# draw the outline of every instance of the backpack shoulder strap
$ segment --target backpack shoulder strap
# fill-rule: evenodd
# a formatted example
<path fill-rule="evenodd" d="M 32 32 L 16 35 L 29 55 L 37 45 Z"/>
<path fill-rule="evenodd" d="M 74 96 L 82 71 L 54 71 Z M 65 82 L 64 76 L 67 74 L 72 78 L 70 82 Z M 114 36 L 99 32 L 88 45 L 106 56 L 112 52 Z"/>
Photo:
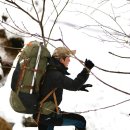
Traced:
<path fill-rule="evenodd" d="M 59 111 L 57 101 L 55 92 L 57 88 L 56 88 L 51 91 L 41 100 L 39 109 L 38 114 L 36 120 L 37 125 L 38 124 L 40 116 L 42 105 L 43 107 L 44 102 L 48 99 L 51 94 L 53 94 L 54 101 L 57 113 L 59 113 Z"/>
<path fill-rule="evenodd" d="M 44 102 L 48 99 L 50 95 L 54 93 L 57 88 L 54 89 L 47 94 L 40 102 L 40 107 L 42 107 Z"/>
<path fill-rule="evenodd" d="M 56 95 L 54 90 L 53 95 L 54 101 L 56 109 L 56 111 L 59 115 L 59 110 L 57 100 Z"/>

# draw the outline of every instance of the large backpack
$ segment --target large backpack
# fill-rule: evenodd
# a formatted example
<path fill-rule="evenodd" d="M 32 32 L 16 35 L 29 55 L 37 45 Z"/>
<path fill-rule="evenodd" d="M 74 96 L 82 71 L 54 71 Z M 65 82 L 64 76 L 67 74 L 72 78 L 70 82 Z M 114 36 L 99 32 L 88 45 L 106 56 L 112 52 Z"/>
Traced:
<path fill-rule="evenodd" d="M 11 83 L 11 89 L 12 89 L 10 97 L 10 103 L 13 110 L 17 112 L 29 114 L 33 114 L 37 112 L 38 102 L 38 97 L 39 91 L 40 81 L 46 70 L 47 62 L 49 57 L 51 56 L 50 53 L 46 47 L 41 43 L 37 41 L 32 41 L 26 45 L 21 51 L 19 55 L 17 64 L 13 73 Z"/>

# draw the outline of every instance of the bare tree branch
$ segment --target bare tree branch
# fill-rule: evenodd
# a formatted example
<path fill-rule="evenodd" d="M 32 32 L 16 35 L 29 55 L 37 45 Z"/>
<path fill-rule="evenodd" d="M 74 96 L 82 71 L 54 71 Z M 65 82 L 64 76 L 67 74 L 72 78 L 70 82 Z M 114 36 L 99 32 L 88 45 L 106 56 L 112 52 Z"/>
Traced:
<path fill-rule="evenodd" d="M 81 112 L 74 112 L 76 113 L 80 113 L 78 114 L 84 113 L 93 112 L 106 109 L 114 107 L 122 104 L 130 101 L 130 99 L 128 99 L 123 101 L 122 101 L 115 104 L 103 107 L 89 110 Z"/>
<path fill-rule="evenodd" d="M 130 72 L 126 72 L 116 71 L 107 70 L 97 66 L 94 66 L 100 70 L 111 73 L 124 74 L 130 74 Z"/>
<path fill-rule="evenodd" d="M 11 3 L 11 4 L 16 6 L 17 8 L 26 14 L 35 21 L 38 22 L 38 20 L 33 17 L 30 13 L 25 10 L 15 2 L 9 0 L 5 0 L 6 2 Z"/>
<path fill-rule="evenodd" d="M 126 57 L 120 56 L 111 52 L 108 52 L 111 54 L 117 57 L 121 58 L 130 59 L 130 57 Z"/>
<path fill-rule="evenodd" d="M 52 1 L 52 2 L 54 6 L 55 10 L 57 13 L 57 15 L 54 21 L 49 34 L 48 38 L 50 38 L 52 31 L 56 23 L 58 18 L 67 5 L 69 1 L 70 0 L 67 0 L 67 1 L 59 13 L 58 12 L 56 7 L 53 1 L 53 0 Z"/>

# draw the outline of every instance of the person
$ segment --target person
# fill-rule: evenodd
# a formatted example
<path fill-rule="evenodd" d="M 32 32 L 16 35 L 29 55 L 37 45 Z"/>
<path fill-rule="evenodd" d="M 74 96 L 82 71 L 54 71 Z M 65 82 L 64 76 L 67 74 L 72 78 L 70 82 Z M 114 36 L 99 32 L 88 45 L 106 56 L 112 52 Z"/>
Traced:
<path fill-rule="evenodd" d="M 10 124 L 2 117 L 0 117 L 0 130 L 12 130 L 12 128 L 11 124 Z"/>
<path fill-rule="evenodd" d="M 70 61 L 70 57 L 73 55 L 75 55 L 76 51 L 74 50 L 69 50 L 68 48 L 64 47 L 59 47 L 55 49 L 54 52 L 48 62 L 49 62 L 46 72 L 43 77 L 41 82 L 39 94 L 39 101 L 40 101 L 52 90 L 56 88 L 55 93 L 59 110 L 59 111 L 58 115 L 56 112 L 56 108 L 55 107 L 51 107 L 47 109 L 50 113 L 48 114 L 44 113 L 40 113 L 38 125 L 38 130 L 54 130 L 54 126 L 61 126 L 70 125 L 74 125 L 76 130 L 86 130 L 86 121 L 84 117 L 78 114 L 74 113 L 65 112 L 60 110 L 59 106 L 62 100 L 63 90 L 64 89 L 72 91 L 82 90 L 86 90 L 86 85 L 84 84 L 87 80 L 89 78 L 89 74 L 90 70 L 94 67 L 94 63 L 90 60 L 88 60 L 86 59 L 84 64 L 85 66 L 81 72 L 79 73 L 75 79 L 72 79 L 66 75 L 69 75 L 68 71 L 68 66 Z M 53 95 L 53 94 L 43 103 L 50 102 L 48 101 L 54 102 Z M 33 117 L 36 121 L 37 114 L 34 114 Z M 54 108 L 50 110 L 49 111 L 50 108 Z"/>

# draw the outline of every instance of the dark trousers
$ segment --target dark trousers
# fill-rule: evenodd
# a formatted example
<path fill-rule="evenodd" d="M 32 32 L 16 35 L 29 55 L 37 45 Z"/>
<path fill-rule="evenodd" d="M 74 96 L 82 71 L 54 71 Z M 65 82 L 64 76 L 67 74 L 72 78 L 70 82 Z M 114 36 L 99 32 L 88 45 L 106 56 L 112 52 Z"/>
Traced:
<path fill-rule="evenodd" d="M 45 116 L 41 115 L 40 118 L 38 128 L 38 130 L 54 130 L 54 126 L 67 126 L 71 125 L 76 126 L 74 127 L 78 130 L 86 130 L 86 121 L 84 117 L 80 115 L 73 113 L 64 113 L 66 114 L 62 114 L 54 116 Z"/>

